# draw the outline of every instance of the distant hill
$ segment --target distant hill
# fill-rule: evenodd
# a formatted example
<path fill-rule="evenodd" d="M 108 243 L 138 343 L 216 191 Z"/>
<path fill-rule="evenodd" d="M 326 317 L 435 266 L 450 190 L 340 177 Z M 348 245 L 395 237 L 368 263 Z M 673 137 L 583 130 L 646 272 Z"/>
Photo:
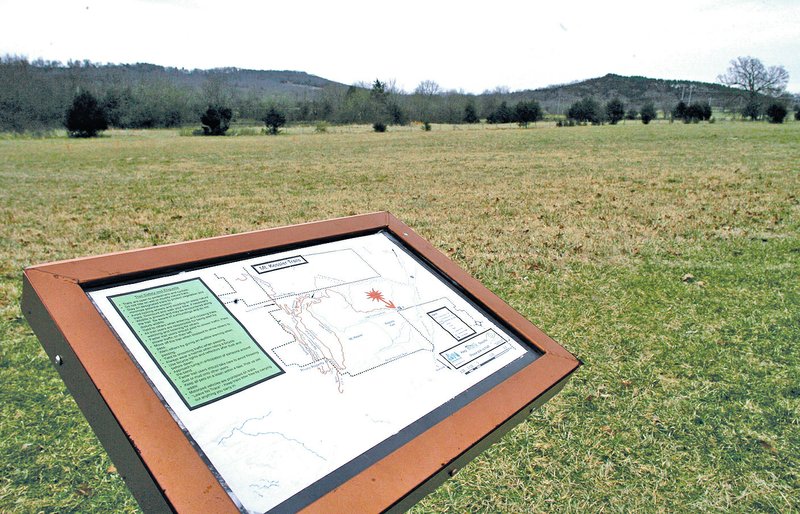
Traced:
<path fill-rule="evenodd" d="M 316 92 L 328 86 L 339 88 L 347 88 L 344 84 L 339 83 L 300 71 L 253 70 L 234 68 L 220 68 L 208 70 L 175 68 L 143 63 L 131 64 L 114 64 L 100 65 L 84 62 L 81 66 L 32 66 L 31 69 L 39 73 L 63 78 L 78 77 L 82 83 L 90 84 L 94 87 L 102 89 L 106 86 L 127 85 L 165 81 L 179 88 L 199 89 L 212 77 L 220 80 L 235 91 L 242 93 L 250 92 L 265 96 L 284 96 L 299 97 Z"/>
<path fill-rule="evenodd" d="M 592 97 L 601 102 L 605 102 L 617 96 L 628 107 L 639 108 L 648 101 L 653 102 L 657 109 L 669 111 L 674 105 L 683 100 L 688 103 L 698 101 L 708 101 L 714 108 L 727 110 L 740 108 L 743 96 L 740 90 L 718 84 L 680 80 L 655 79 L 638 76 L 624 76 L 613 74 L 608 74 L 604 76 L 567 84 L 555 85 L 540 89 L 520 91 L 503 95 L 503 99 L 511 104 L 521 100 L 537 100 L 546 111 L 555 114 L 564 113 L 572 103 L 586 97 Z"/>
<path fill-rule="evenodd" d="M 678 102 L 708 101 L 715 110 L 740 110 L 746 97 L 741 91 L 717 84 L 679 80 L 654 79 L 636 76 L 628 77 L 613 74 L 573 83 L 550 86 L 542 89 L 472 95 L 449 92 L 431 95 L 392 92 L 385 95 L 374 95 L 363 85 L 350 86 L 300 71 L 269 71 L 228 68 L 205 70 L 190 70 L 147 64 L 97 64 L 87 61 L 59 63 L 5 56 L 0 58 L 0 131 L 23 131 L 62 127 L 66 111 L 78 91 L 89 91 L 97 97 L 105 110 L 110 125 L 119 128 L 172 127 L 198 124 L 202 113 L 211 105 L 224 104 L 233 111 L 235 120 L 261 120 L 268 106 L 278 106 L 291 122 L 372 123 L 380 116 L 392 123 L 423 120 L 438 123 L 462 123 L 467 105 L 476 110 L 481 118 L 488 118 L 504 100 L 511 107 L 521 100 L 537 100 L 547 114 L 564 114 L 575 101 L 588 97 L 604 103 L 616 97 L 623 101 L 626 110 L 639 109 L 647 102 L 653 102 L 658 110 L 669 113 Z"/>
<path fill-rule="evenodd" d="M 97 64 L 86 61 L 63 63 L 38 60 L 30 62 L 20 57 L 4 56 L 0 58 L 0 131 L 17 131 L 49 129 L 62 126 L 66 111 L 78 91 L 90 91 L 101 101 L 111 125 L 120 128 L 142 128 L 176 126 L 198 122 L 201 113 L 211 103 L 224 103 L 235 110 L 237 118 L 259 119 L 267 103 L 279 103 L 288 107 L 304 104 L 308 115 L 318 116 L 310 104 L 325 94 L 336 97 L 343 95 L 348 86 L 300 71 L 266 71 L 229 68 L 206 70 L 190 70 L 147 64 Z"/>

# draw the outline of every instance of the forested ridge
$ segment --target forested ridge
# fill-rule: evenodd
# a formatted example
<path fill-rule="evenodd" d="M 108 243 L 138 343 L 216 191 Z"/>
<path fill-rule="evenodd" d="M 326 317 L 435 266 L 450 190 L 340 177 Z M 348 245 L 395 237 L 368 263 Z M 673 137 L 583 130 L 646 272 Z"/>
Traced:
<path fill-rule="evenodd" d="M 66 64 L 40 60 L 32 61 L 7 55 L 0 59 L 0 130 L 33 130 L 60 127 L 63 123 L 66 110 L 79 92 L 89 91 L 102 101 L 108 112 L 111 125 L 121 127 L 165 127 L 196 123 L 208 103 L 221 101 L 235 104 L 241 117 L 258 117 L 263 102 L 296 103 L 316 97 L 322 89 L 345 90 L 347 86 L 319 77 L 296 71 L 265 71 L 228 68 L 209 70 L 189 70 L 146 64 L 113 64 L 101 65 L 85 61 L 72 61 Z"/>
<path fill-rule="evenodd" d="M 464 123 L 485 119 L 498 122 L 512 121 L 503 116 L 521 102 L 538 102 L 543 115 L 565 116 L 571 104 L 583 98 L 592 98 L 600 102 L 619 99 L 627 110 L 637 110 L 648 104 L 668 114 L 677 103 L 698 101 L 710 104 L 715 109 L 738 111 L 746 100 L 741 91 L 718 84 L 613 75 L 539 89 L 512 92 L 502 87 L 476 94 L 444 90 L 433 81 L 424 81 L 412 92 L 401 91 L 390 81 L 346 85 L 298 71 L 267 71 L 226 68 L 207 70 L 190 70 L 146 64 L 97 64 L 87 61 L 56 62 L 5 56 L 0 59 L 0 131 L 36 131 L 63 127 L 69 106 L 79 93 L 88 92 L 97 98 L 106 115 L 108 126 L 123 128 L 144 128 L 198 125 L 201 116 L 209 106 L 224 106 L 232 111 L 233 121 L 260 121 L 271 108 L 284 113 L 288 122 L 372 123 L 403 124 L 412 121 L 435 123 Z"/>

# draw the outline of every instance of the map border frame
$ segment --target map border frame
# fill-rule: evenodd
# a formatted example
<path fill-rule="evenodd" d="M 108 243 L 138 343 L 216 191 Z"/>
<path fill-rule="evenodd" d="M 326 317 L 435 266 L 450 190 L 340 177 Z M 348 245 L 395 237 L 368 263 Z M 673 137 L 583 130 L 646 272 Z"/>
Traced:
<path fill-rule="evenodd" d="M 187 269 L 386 230 L 460 290 L 542 354 L 537 359 L 462 408 L 304 508 L 303 512 L 358 511 L 402 511 L 413 505 L 560 390 L 581 362 L 388 211 L 368 214 L 56 262 L 25 268 L 23 276 L 22 312 L 136 499 L 144 510 L 240 512 L 228 494 L 160 400 L 86 293 L 86 289 L 157 276 Z"/>

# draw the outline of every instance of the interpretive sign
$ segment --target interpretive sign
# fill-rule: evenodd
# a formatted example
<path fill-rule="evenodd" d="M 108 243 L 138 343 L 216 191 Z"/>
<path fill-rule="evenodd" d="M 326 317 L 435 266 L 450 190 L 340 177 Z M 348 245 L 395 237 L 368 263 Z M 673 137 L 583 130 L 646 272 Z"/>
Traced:
<path fill-rule="evenodd" d="M 277 512 L 375 511 L 405 509 L 559 389 L 579 362 L 387 212 L 35 267 L 25 270 L 25 313 L 111 455 L 121 470 L 132 470 L 127 482 L 143 507 L 214 511 Z M 76 318 L 86 318 L 91 322 L 82 328 Z M 72 357 L 74 373 L 64 370 Z M 129 451 L 116 445 L 127 440 Z"/>

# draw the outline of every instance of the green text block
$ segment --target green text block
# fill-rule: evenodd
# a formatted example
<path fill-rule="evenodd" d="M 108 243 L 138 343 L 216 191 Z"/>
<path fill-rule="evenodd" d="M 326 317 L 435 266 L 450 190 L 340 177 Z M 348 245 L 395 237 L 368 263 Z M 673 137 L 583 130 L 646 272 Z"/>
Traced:
<path fill-rule="evenodd" d="M 130 328 L 190 409 L 202 406 L 227 396 L 282 373 L 281 368 L 265 353 L 248 332 L 211 291 L 200 278 L 113 296 L 109 299 Z"/>

